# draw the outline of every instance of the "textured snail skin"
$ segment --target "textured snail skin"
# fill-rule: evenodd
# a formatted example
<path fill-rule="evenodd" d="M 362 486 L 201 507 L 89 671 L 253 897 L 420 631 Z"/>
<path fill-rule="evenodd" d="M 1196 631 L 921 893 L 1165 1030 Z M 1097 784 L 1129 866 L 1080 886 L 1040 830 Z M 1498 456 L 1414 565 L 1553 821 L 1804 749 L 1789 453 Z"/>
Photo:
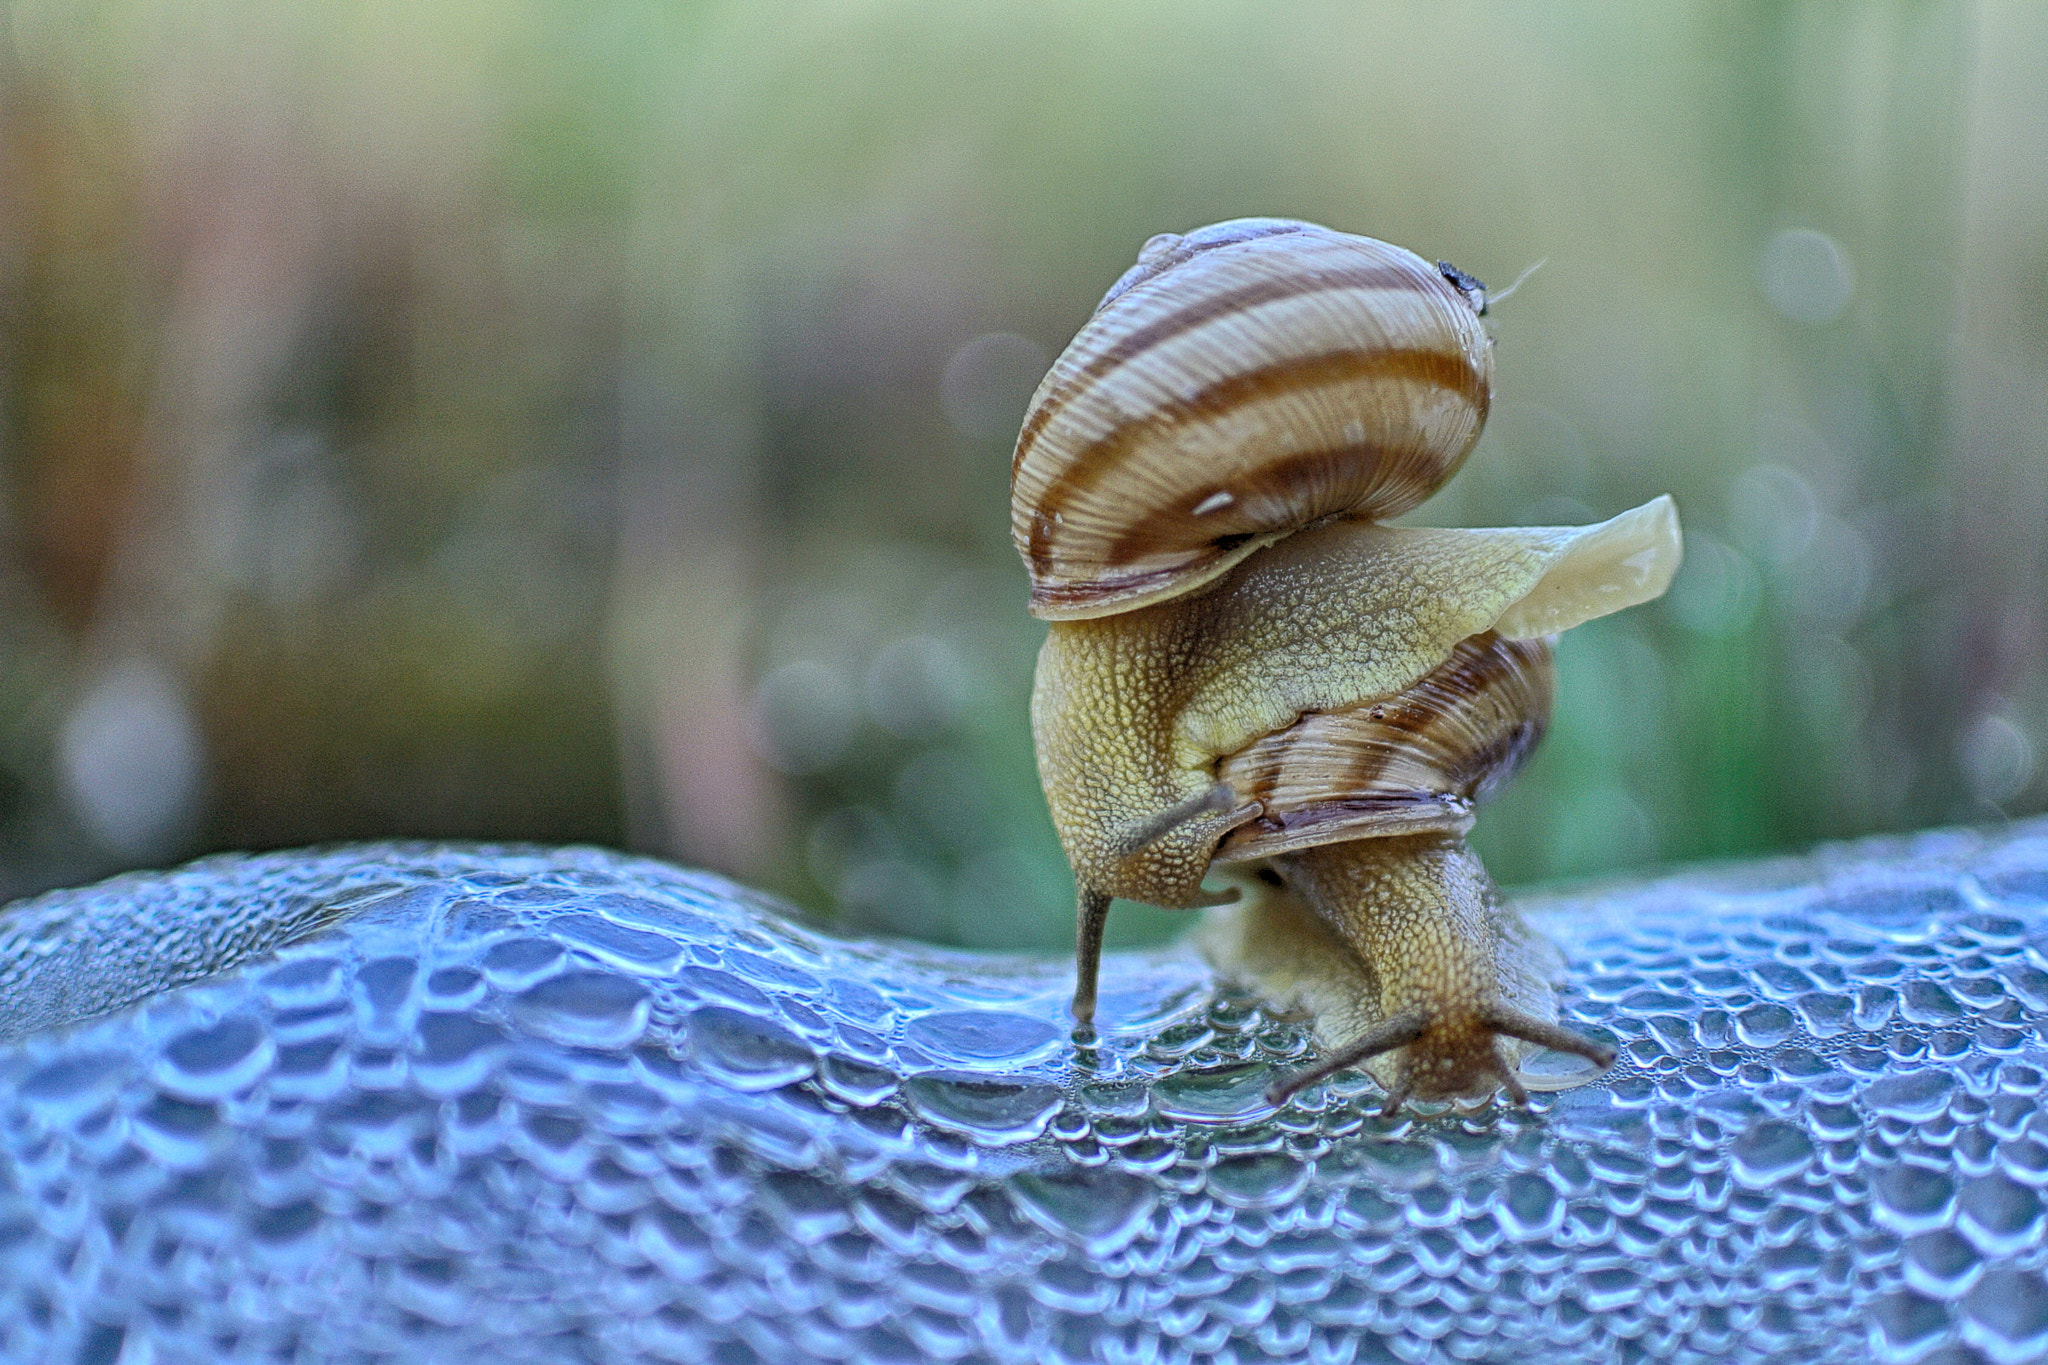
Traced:
<path fill-rule="evenodd" d="M 1216 783 L 1216 765 L 1308 714 L 1337 711 L 1396 696 L 1444 662 L 1460 642 L 1492 628 L 1507 636 L 1544 635 L 1661 594 L 1677 566 L 1679 533 L 1671 501 L 1663 497 L 1596 527 L 1440 530 L 1337 521 L 1290 537 L 1247 561 L 1208 592 L 1109 617 L 1052 624 L 1039 657 L 1032 711 L 1040 773 L 1063 844 L 1084 886 L 1111 895 L 1180 909 L 1207 903 L 1200 887 L 1219 837 L 1250 815 L 1236 806 L 1190 822 L 1135 853 L 1127 852 L 1132 833 L 1163 811 L 1198 798 Z"/>
<path fill-rule="evenodd" d="M 1396 709 L 1464 644 L 1489 630 L 1509 639 L 1554 632 L 1661 594 L 1676 569 L 1681 545 L 1672 502 L 1662 497 L 1596 527 L 1436 530 L 1343 520 L 1305 530 L 1255 554 L 1209 590 L 1113 616 L 1051 623 L 1039 660 L 1032 712 L 1042 783 L 1080 892 L 1075 1018 L 1085 1025 L 1093 1011 L 1101 926 L 1111 896 L 1184 909 L 1217 902 L 1201 885 L 1225 838 L 1272 818 L 1258 760 L 1303 723 L 1383 703 Z M 1357 992 L 1356 1008 L 1317 1014 L 1333 1065 L 1369 1060 L 1375 1044 L 1397 1054 L 1383 1066 L 1391 1097 L 1449 1098 L 1503 1086 L 1522 1094 L 1516 1063 L 1534 1042 L 1607 1060 L 1605 1049 L 1544 1031 L 1556 1018 L 1547 979 L 1555 964 L 1523 934 L 1477 933 L 1469 889 L 1444 880 L 1450 867 L 1478 876 L 1487 905 L 1499 898 L 1461 842 L 1475 788 L 1493 788 L 1533 747 L 1535 733 L 1482 758 L 1499 766 L 1455 793 L 1448 783 L 1265 847 L 1252 840 L 1222 858 L 1233 863 L 1311 843 L 1354 842 L 1344 853 L 1292 852 L 1276 869 L 1283 878 L 1304 874 L 1303 898 L 1359 959 L 1339 977 Z M 1408 999 L 1419 1009 L 1414 1038 L 1373 1035 L 1363 1024 L 1397 1018 L 1384 999 Z M 1277 950 L 1243 958 L 1219 951 L 1218 964 L 1261 982 L 1290 943 L 1281 935 Z M 1423 829 L 1449 837 L 1462 858 L 1420 858 L 1408 836 Z M 1308 875 L 1335 858 L 1360 875 L 1346 884 Z M 1535 732 L 1548 710 L 1547 677 L 1531 713 Z M 1289 999 L 1289 976 L 1269 988 Z M 1332 801 L 1360 794 L 1332 788 Z"/>
<path fill-rule="evenodd" d="M 1557 1363 L 2034 1362 L 2047 1352 L 2048 819 L 1992 831 L 1942 831 L 1521 901 L 1577 965 L 1559 1003 L 1565 1025 L 1618 1045 L 1609 1073 L 1531 1103 L 1383 1113 L 1364 1077 L 1337 1076 L 1275 1109 L 1264 1091 L 1314 1053 L 1306 1026 L 1227 988 L 1187 949 L 1111 956 L 1096 1045 L 1079 1054 L 1067 1042 L 1068 963 L 831 939 L 729 881 L 601 851 L 382 845 L 228 857 L 49 895 L 0 911 L 0 966 L 44 999 L 101 1004 L 0 1044 L 0 1360 L 70 1365 L 490 1361 L 624 1365 L 802 1362 Z M 84 932 L 126 944 L 92 961 L 40 949 Z M 174 934 L 216 946 L 169 968 L 154 951 Z"/>
<path fill-rule="evenodd" d="M 1553 981 L 1563 970 L 1562 958 L 1503 898 L 1480 862 L 1455 832 L 1328 842 L 1275 859 L 1286 886 L 1214 915 L 1202 938 L 1210 957 L 1254 984 L 1279 1007 L 1308 1011 L 1328 1054 L 1337 1054 L 1393 1020 L 1412 1016 L 1420 1026 L 1412 1042 L 1358 1061 L 1397 1104 L 1401 1100 L 1455 1098 L 1525 1085 L 1514 1066 L 1535 1045 L 1499 1036 L 1488 1013 L 1552 1024 L 1558 1017 Z"/>

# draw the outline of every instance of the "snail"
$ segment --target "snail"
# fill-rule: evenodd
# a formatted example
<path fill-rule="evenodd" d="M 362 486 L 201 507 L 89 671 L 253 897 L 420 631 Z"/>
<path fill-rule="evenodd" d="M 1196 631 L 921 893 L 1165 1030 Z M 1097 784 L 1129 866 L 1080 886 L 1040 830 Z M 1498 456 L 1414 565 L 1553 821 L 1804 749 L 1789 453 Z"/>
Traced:
<path fill-rule="evenodd" d="M 1553 988 L 1562 960 L 1508 905 L 1464 841 L 1476 804 L 1508 778 L 1541 737 L 1552 695 L 1551 635 L 1663 593 L 1682 554 L 1676 513 L 1667 495 L 1594 526 L 1459 530 L 1387 526 L 1454 476 L 1478 439 L 1491 400 L 1492 352 L 1480 282 L 1386 243 L 1289 220 L 1245 219 L 1151 239 L 1048 372 L 1028 407 L 1012 463 L 1012 535 L 1031 579 L 1030 612 L 1050 623 L 1038 662 L 1031 712 L 1041 780 L 1078 888 L 1076 1031 L 1092 1029 L 1103 926 L 1113 897 L 1187 910 L 1242 900 L 1205 935 L 1218 962 L 1313 1017 L 1324 1060 L 1273 1089 L 1275 1102 L 1341 1069 L 1364 1064 L 1397 1109 L 1405 1100 L 1528 1095 L 1516 1064 L 1533 1049 L 1552 1048 L 1608 1065 L 1611 1051 L 1560 1026 Z M 1203 889 L 1212 866 L 1240 875 L 1240 887 Z"/>

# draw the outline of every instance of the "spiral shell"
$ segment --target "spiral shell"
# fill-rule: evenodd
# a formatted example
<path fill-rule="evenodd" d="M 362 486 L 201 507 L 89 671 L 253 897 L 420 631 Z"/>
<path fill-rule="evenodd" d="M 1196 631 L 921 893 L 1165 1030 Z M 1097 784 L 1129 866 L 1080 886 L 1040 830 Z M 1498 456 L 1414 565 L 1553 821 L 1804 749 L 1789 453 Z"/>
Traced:
<path fill-rule="evenodd" d="M 1380 520 L 1416 506 L 1453 475 L 1476 441 L 1491 400 L 1492 344 L 1477 316 L 1484 297 L 1470 278 L 1381 241 L 1285 220 L 1246 219 L 1152 239 L 1044 378 L 1026 415 L 1012 465 L 1012 535 L 1032 578 L 1032 614 L 1057 621 L 1104 616 L 1190 593 L 1281 536 L 1335 516 Z"/>
<path fill-rule="evenodd" d="M 1448 661 L 1396 696 L 1334 712 L 1312 713 L 1222 762 L 1217 778 L 1260 810 L 1258 817 L 1228 833 L 1216 851 L 1218 862 L 1240 862 L 1337 841 L 1428 832 L 1462 833 L 1471 826 L 1474 807 L 1514 775 L 1539 741 L 1548 722 L 1554 689 L 1553 653 L 1547 640 L 1511 640 L 1490 632 L 1460 642 Z"/>

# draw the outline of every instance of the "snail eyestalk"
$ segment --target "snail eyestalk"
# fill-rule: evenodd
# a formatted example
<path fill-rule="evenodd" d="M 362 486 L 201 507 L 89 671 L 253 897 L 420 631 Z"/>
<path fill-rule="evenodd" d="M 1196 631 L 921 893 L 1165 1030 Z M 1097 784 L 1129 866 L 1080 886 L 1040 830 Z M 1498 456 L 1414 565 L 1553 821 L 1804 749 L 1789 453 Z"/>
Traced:
<path fill-rule="evenodd" d="M 1488 301 L 1489 307 L 1504 302 L 1517 291 L 1527 280 L 1548 263 L 1549 258 L 1545 257 L 1530 265 L 1506 288 L 1491 295 Z"/>
<path fill-rule="evenodd" d="M 1220 781 L 1193 797 L 1178 803 L 1134 827 L 1117 841 L 1115 852 L 1121 859 L 1129 859 L 1158 843 L 1176 830 L 1205 815 L 1235 811 L 1244 817 L 1254 813 L 1255 807 L 1241 806 L 1232 790 Z"/>
<path fill-rule="evenodd" d="M 1429 1026 L 1429 1020 L 1421 1011 L 1415 1011 L 1380 1023 L 1337 1053 L 1310 1069 L 1269 1087 L 1267 1097 L 1270 1103 L 1281 1104 L 1306 1087 L 1382 1054 L 1406 1046 L 1420 1038 Z"/>
<path fill-rule="evenodd" d="M 1484 1023 L 1496 1032 L 1549 1049 L 1583 1057 L 1603 1071 L 1613 1064 L 1616 1054 L 1613 1049 L 1585 1038 L 1555 1023 L 1523 1015 L 1508 1009 L 1496 1007 L 1484 1015 Z"/>
<path fill-rule="evenodd" d="M 1111 899 L 1109 895 L 1084 889 L 1080 892 L 1077 919 L 1076 985 L 1071 1007 L 1077 1034 L 1085 1031 L 1092 1034 L 1097 998 L 1099 967 L 1104 931 Z"/>

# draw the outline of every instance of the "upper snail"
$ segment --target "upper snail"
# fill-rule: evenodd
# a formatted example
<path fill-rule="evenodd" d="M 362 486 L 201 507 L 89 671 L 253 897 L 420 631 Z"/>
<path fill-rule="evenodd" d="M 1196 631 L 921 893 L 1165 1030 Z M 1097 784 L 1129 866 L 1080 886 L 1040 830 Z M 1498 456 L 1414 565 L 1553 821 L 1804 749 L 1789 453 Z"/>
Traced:
<path fill-rule="evenodd" d="M 1287 1003 L 1310 1009 L 1331 1057 L 1278 1091 L 1362 1063 L 1400 1100 L 1527 1091 L 1517 1062 L 1533 1046 L 1575 1052 L 1604 1066 L 1610 1051 L 1557 1025 L 1554 953 L 1516 917 L 1463 841 L 1475 805 L 1509 777 L 1542 735 L 1553 684 L 1549 635 L 1661 594 L 1679 563 L 1679 531 L 1670 499 L 1660 498 L 1597 526 L 1448 531 L 1384 526 L 1450 479 L 1475 444 L 1489 406 L 1492 358 L 1478 282 L 1389 244 L 1298 223 L 1253 218 L 1153 240 L 1051 369 L 1028 410 L 1013 464 L 1012 532 L 1032 577 L 1031 611 L 1052 621 L 1039 661 L 1031 711 L 1041 779 L 1079 890 L 1075 1020 L 1091 1022 L 1103 925 L 1113 896 L 1182 908 L 1227 901 L 1201 885 L 1213 866 L 1249 873 L 1255 896 L 1208 935 L 1217 957 Z"/>
<path fill-rule="evenodd" d="M 1030 404 L 1013 460 L 1012 536 L 1031 573 L 1033 615 L 1077 620 L 1122 611 L 1190 592 L 1285 534 L 1337 515 L 1382 520 L 1416 507 L 1456 472 L 1480 434 L 1490 401 L 1493 344 L 1478 320 L 1485 299 L 1475 280 L 1390 244 L 1299 222 L 1249 218 L 1151 239 L 1047 374 Z"/>

